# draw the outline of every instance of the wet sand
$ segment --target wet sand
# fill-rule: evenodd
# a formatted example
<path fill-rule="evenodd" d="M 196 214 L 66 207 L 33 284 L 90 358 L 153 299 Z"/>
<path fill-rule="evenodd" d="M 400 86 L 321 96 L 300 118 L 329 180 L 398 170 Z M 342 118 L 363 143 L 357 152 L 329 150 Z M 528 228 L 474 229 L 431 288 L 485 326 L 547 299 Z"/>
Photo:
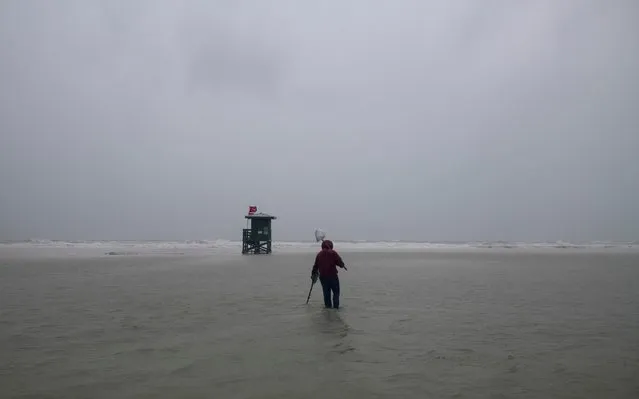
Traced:
<path fill-rule="evenodd" d="M 40 257 L 0 256 L 0 398 L 419 398 L 639 398 L 639 254 L 610 252 L 485 250 L 468 252 L 401 252 L 343 253 L 350 271 L 340 273 L 343 310 L 323 310 L 320 288 L 315 286 L 309 305 L 305 305 L 313 254 L 274 254 L 270 256 L 183 254 L 156 256 Z"/>

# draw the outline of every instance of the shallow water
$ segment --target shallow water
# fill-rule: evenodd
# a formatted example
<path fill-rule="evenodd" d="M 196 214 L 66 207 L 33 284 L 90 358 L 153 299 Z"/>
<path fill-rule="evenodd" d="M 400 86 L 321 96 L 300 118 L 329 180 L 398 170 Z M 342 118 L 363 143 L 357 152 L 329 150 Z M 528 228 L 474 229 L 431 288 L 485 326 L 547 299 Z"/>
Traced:
<path fill-rule="evenodd" d="M 270 256 L 185 256 L 24 259 L 13 257 L 0 262 L 0 397 L 7 398 L 147 398 L 317 398 L 331 396 L 343 398 L 429 397 L 446 398 L 639 398 L 639 258 L 638 254 L 590 253 L 514 253 L 488 250 L 482 253 L 344 253 L 350 271 L 341 273 L 343 310 L 322 310 L 321 290 L 315 286 L 310 305 L 305 304 L 313 255 L 276 253 Z"/>

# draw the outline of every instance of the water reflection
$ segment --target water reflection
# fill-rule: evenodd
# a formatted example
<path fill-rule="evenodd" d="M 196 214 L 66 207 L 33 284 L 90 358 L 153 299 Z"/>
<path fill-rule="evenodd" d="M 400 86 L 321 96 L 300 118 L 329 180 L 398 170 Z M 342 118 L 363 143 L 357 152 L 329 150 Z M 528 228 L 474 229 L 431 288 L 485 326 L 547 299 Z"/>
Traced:
<path fill-rule="evenodd" d="M 320 311 L 313 311 L 311 318 L 313 325 L 313 329 L 318 332 L 322 342 L 330 348 L 327 352 L 335 354 L 342 355 L 355 350 L 351 340 L 348 336 L 351 331 L 351 328 L 345 319 L 345 316 L 340 313 L 342 312 L 331 309 L 323 309 Z"/>
<path fill-rule="evenodd" d="M 350 330 L 350 327 L 340 313 L 341 312 L 331 309 L 324 309 L 314 317 L 320 331 L 321 333 L 330 334 L 343 338 L 347 336 Z"/>

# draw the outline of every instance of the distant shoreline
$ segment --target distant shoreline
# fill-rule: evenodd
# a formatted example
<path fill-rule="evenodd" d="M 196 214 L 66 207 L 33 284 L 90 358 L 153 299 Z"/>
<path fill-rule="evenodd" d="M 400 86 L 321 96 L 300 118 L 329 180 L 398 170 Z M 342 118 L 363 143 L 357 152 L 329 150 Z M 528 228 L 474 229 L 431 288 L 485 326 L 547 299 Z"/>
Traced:
<path fill-rule="evenodd" d="M 77 242 L 40 240 L 8 243 L 0 243 L 0 259 L 58 258 L 63 257 L 84 258 L 107 257 L 111 258 L 134 257 L 200 257 L 211 258 L 245 256 L 241 254 L 241 242 L 224 240 L 208 241 L 93 241 Z M 434 254 L 439 253 L 494 254 L 618 254 L 639 253 L 639 243 L 590 243 L 586 244 L 558 243 L 464 243 L 457 244 L 441 243 L 390 242 L 345 242 L 335 241 L 336 249 L 344 253 L 408 254 L 413 253 Z M 317 242 L 284 242 L 274 241 L 273 246 L 273 253 L 265 256 L 274 256 L 290 254 L 313 254 L 320 248 Z M 258 257 L 266 255 L 247 255 L 251 257 Z"/>

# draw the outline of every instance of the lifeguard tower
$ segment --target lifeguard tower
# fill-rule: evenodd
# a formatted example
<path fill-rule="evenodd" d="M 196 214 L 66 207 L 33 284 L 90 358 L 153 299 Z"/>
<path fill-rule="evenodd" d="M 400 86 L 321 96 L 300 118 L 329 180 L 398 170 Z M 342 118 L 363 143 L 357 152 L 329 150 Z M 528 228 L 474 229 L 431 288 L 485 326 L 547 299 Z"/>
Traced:
<path fill-rule="evenodd" d="M 250 206 L 248 214 L 244 216 L 247 220 L 247 228 L 243 229 L 242 250 L 242 254 L 270 254 L 272 251 L 272 238 L 271 221 L 276 219 L 276 217 L 265 213 L 257 213 L 257 206 Z"/>

